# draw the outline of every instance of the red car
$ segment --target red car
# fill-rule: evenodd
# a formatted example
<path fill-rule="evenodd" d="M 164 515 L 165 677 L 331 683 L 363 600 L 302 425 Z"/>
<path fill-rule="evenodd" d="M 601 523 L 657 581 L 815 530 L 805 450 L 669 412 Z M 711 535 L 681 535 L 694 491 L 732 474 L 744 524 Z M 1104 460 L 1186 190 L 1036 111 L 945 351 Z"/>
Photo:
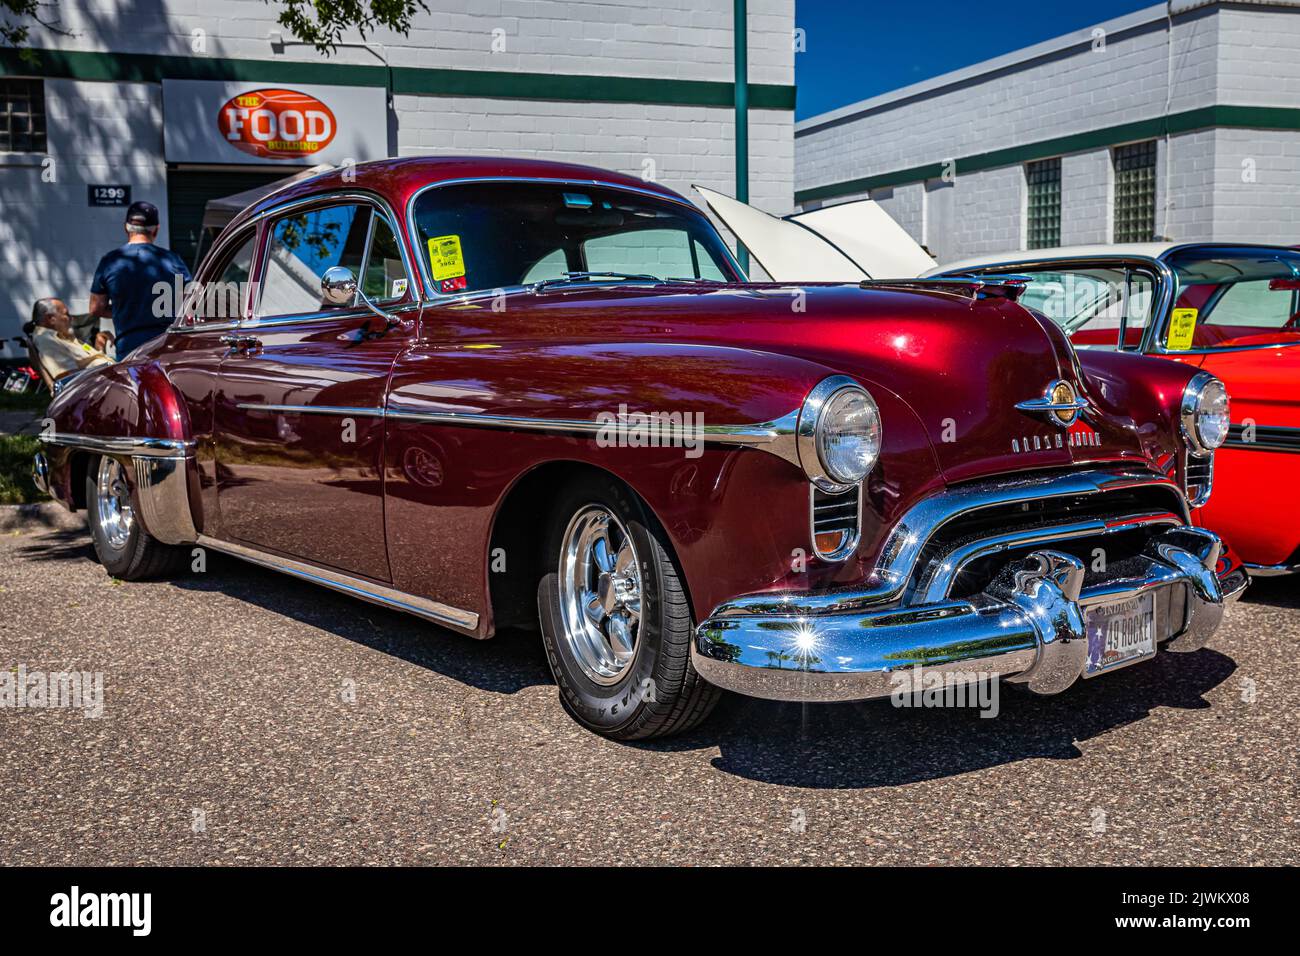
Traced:
<path fill-rule="evenodd" d="M 1184 464 L 1217 441 L 1225 416 L 1216 378 L 1177 364 L 1112 352 L 1077 353 L 1059 327 L 1015 302 L 1024 284 L 1006 279 L 793 287 L 747 283 L 707 216 L 669 189 L 599 169 L 542 162 L 444 158 L 391 160 L 320 174 L 269 196 L 233 220 L 201 265 L 175 328 L 113 366 L 79 375 L 55 397 L 36 476 L 68 508 L 86 508 L 97 554 L 111 574 L 132 580 L 185 565 L 195 545 L 234 555 L 486 639 L 502 626 L 538 624 L 563 703 L 586 727 L 622 739 L 689 729 L 707 714 L 721 687 L 779 700 L 837 701 L 886 696 L 923 671 L 946 679 L 1005 678 L 1046 694 L 1168 650 L 1201 648 L 1247 577 L 1213 532 L 1191 526 L 1186 491 L 1202 479 Z"/>
<path fill-rule="evenodd" d="M 1300 571 L 1300 515 L 1286 500 L 1300 481 L 1300 348 L 1300 252 L 1286 246 L 1153 243 L 1149 244 L 1053 249 L 985 257 L 946 265 L 936 274 L 953 275 L 970 271 L 1023 274 L 1031 280 L 1021 301 L 1047 313 L 1067 331 L 1076 346 L 1085 349 L 1119 349 L 1161 356 L 1207 371 L 1224 382 L 1232 401 L 1232 421 L 1223 450 L 1211 460 L 1200 462 L 1206 499 L 1213 483 L 1214 500 L 1193 499 L 1194 519 L 1227 539 L 1254 575 L 1273 575 Z"/>

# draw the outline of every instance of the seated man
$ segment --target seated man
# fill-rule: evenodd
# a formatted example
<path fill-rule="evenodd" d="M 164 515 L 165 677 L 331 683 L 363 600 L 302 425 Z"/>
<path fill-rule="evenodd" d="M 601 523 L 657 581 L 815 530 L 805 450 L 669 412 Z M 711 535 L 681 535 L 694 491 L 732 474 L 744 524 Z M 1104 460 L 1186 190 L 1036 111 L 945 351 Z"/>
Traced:
<path fill-rule="evenodd" d="M 113 363 L 108 356 L 78 339 L 71 330 L 71 317 L 65 304 L 56 298 L 44 298 L 35 303 L 31 322 L 24 326 L 24 330 L 31 336 L 42 371 L 54 381 L 83 369 Z"/>

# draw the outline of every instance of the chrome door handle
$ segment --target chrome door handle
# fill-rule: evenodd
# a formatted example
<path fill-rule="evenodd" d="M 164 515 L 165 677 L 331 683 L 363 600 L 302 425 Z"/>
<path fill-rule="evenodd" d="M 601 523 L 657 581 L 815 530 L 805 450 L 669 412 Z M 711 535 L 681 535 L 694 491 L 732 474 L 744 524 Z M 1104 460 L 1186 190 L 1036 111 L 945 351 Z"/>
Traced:
<path fill-rule="evenodd" d="M 222 335 L 218 341 L 222 344 L 228 346 L 230 350 L 243 352 L 260 348 L 262 343 L 258 338 L 247 334 L 232 333 Z"/>

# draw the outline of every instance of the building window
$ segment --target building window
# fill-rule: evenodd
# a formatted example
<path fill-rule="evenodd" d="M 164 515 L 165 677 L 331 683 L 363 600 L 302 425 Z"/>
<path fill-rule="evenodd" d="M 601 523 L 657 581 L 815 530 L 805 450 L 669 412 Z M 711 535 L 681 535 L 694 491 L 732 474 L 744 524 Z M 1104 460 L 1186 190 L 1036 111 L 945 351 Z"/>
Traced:
<path fill-rule="evenodd" d="M 1157 149 L 1156 140 L 1115 147 L 1113 153 L 1115 191 L 1114 208 L 1114 242 L 1146 242 L 1155 239 L 1155 173 Z"/>
<path fill-rule="evenodd" d="M 1055 158 L 1041 161 L 1028 163 L 1025 168 L 1027 187 L 1027 248 L 1032 249 L 1055 247 L 1060 245 L 1061 199 L 1061 158 Z"/>
<path fill-rule="evenodd" d="M 45 110 L 43 81 L 38 79 L 0 78 L 0 152 L 46 152 Z"/>

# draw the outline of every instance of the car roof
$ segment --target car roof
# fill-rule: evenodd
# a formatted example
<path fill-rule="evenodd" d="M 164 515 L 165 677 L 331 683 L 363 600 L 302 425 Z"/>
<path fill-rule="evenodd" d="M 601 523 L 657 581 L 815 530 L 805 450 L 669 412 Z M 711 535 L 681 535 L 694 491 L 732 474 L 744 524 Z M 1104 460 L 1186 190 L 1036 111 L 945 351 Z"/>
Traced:
<path fill-rule="evenodd" d="M 245 210 L 231 222 L 233 226 L 286 201 L 337 191 L 366 191 L 378 193 L 386 199 L 400 217 L 411 195 L 428 185 L 464 179 L 544 179 L 628 189 L 691 205 L 690 201 L 674 191 L 652 181 L 592 166 L 552 161 L 497 157 L 455 156 L 418 156 L 385 159 L 332 168 L 292 183 L 268 195 Z"/>
<path fill-rule="evenodd" d="M 1083 245 L 1003 252 L 972 257 L 943 264 L 929 271 L 925 275 L 937 275 L 957 271 L 968 271 L 979 268 L 1032 262 L 1038 263 L 1056 260 L 1121 258 L 1159 259 L 1173 251 L 1196 248 L 1221 249 L 1255 248 L 1294 251 L 1292 247 L 1280 245 L 1222 242 L 1166 242 L 1157 242 Z"/>

